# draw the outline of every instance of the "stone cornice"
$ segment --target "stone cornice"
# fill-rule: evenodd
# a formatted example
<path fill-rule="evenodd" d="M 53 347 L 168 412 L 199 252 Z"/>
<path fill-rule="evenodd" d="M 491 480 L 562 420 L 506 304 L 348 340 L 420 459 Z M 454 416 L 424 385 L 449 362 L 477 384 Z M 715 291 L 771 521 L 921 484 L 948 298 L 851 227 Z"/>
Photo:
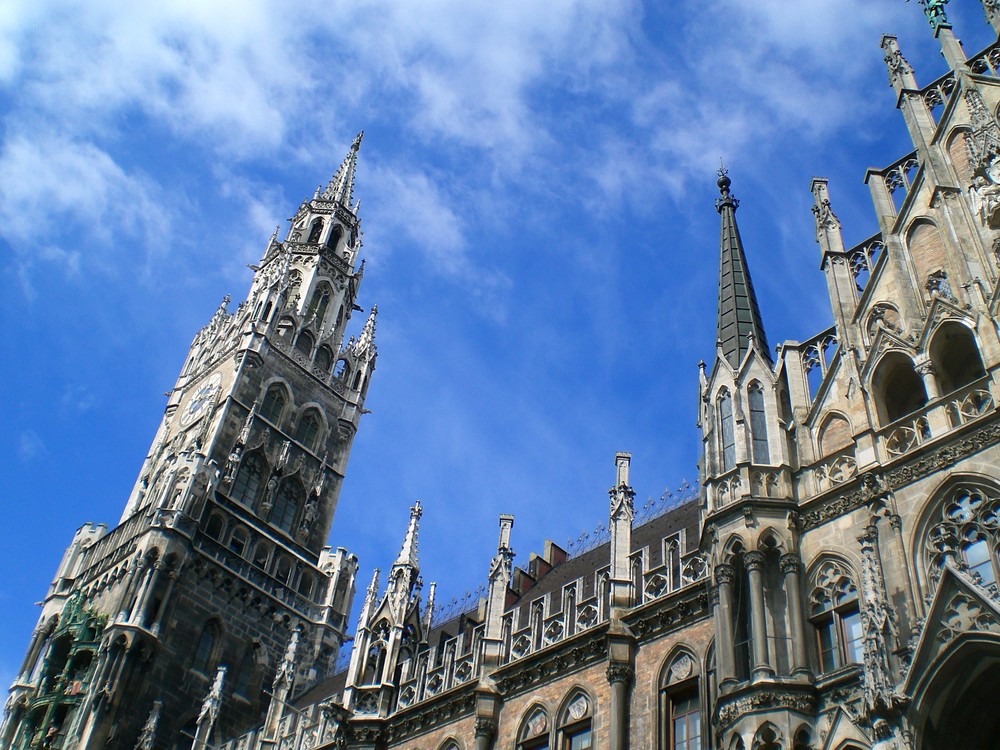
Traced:
<path fill-rule="evenodd" d="M 608 628 L 606 624 L 590 629 L 565 640 L 555 646 L 540 650 L 536 653 L 499 668 L 493 675 L 499 694 L 505 698 L 536 686 L 550 677 L 562 673 L 567 673 L 593 664 L 607 656 L 608 648 L 607 636 Z"/>
<path fill-rule="evenodd" d="M 711 583 L 706 579 L 702 585 L 693 585 L 680 590 L 669 596 L 659 599 L 637 608 L 626 614 L 622 619 L 639 642 L 657 637 L 669 630 L 687 626 L 696 621 L 709 617 L 711 613 L 708 592 Z"/>
<path fill-rule="evenodd" d="M 400 711 L 386 719 L 385 736 L 389 742 L 394 742 L 412 737 L 431 730 L 443 724 L 465 716 L 472 716 L 475 711 L 477 682 L 471 681 L 459 687 Z"/>

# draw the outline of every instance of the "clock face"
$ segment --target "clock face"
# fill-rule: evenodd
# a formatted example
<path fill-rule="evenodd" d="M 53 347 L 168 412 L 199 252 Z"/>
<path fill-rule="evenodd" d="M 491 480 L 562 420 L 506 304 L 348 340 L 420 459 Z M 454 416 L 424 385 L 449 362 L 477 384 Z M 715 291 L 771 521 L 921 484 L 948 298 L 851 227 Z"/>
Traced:
<path fill-rule="evenodd" d="M 193 423 L 203 416 L 214 402 L 221 385 L 221 373 L 215 373 L 190 395 L 181 415 L 180 420 L 181 425 L 185 427 Z"/>

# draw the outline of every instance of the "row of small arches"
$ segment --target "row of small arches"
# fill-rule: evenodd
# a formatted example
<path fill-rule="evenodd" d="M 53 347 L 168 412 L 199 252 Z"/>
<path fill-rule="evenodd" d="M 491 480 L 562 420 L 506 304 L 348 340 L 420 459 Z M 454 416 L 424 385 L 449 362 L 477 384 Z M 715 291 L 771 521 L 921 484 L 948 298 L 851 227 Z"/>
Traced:
<path fill-rule="evenodd" d="M 306 598 L 310 598 L 314 594 L 315 579 L 309 571 L 303 570 L 295 576 L 295 568 L 290 557 L 276 552 L 274 546 L 266 540 L 260 538 L 254 542 L 251 531 L 241 524 L 235 524 L 229 528 L 220 512 L 212 511 L 204 526 L 205 534 L 272 577 L 281 585 L 293 589 Z"/>

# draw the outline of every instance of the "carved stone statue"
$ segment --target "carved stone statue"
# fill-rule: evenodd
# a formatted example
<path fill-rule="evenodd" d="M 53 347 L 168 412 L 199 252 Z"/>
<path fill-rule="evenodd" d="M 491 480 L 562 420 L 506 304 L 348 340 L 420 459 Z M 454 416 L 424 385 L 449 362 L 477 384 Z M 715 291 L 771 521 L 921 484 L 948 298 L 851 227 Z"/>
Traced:
<path fill-rule="evenodd" d="M 970 197 L 976 213 L 983 225 L 995 228 L 1000 227 L 1000 186 L 992 173 L 998 171 L 999 166 L 995 157 L 986 171 L 987 176 L 978 175 L 973 179 L 973 183 L 969 190 Z"/>

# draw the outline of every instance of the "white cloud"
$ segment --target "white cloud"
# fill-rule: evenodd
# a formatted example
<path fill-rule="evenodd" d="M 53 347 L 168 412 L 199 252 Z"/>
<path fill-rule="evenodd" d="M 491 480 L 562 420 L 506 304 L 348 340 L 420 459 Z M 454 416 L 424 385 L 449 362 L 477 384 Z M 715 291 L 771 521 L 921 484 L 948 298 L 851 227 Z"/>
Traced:
<path fill-rule="evenodd" d="M 37 433 L 30 429 L 22 432 L 19 438 L 17 452 L 18 458 L 23 462 L 28 462 L 39 456 L 44 454 L 46 450 L 43 442 Z"/>

